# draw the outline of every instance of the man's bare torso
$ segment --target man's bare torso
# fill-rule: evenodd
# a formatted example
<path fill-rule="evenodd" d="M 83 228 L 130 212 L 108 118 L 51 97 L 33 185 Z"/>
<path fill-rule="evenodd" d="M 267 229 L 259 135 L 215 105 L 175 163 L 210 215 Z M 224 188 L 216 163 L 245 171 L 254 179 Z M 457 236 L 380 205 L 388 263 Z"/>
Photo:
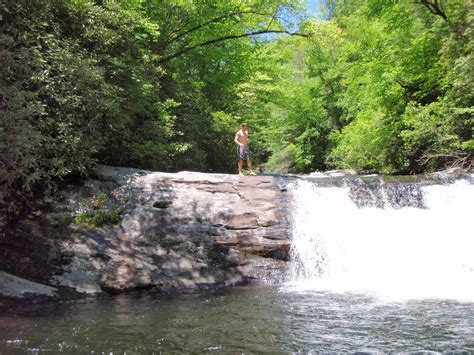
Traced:
<path fill-rule="evenodd" d="M 239 130 L 236 134 L 236 138 L 238 142 L 244 145 L 247 145 L 248 141 L 248 133 L 242 130 Z"/>

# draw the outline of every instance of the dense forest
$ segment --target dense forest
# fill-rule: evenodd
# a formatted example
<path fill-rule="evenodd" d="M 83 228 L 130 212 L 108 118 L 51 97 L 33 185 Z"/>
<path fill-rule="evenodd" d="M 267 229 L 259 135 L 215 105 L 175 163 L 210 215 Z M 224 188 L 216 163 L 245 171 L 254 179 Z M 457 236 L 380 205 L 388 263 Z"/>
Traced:
<path fill-rule="evenodd" d="M 233 137 L 241 121 L 249 122 L 252 156 L 260 171 L 302 173 L 333 168 L 354 168 L 363 171 L 396 174 L 410 174 L 456 166 L 471 167 L 474 144 L 472 137 L 474 92 L 474 10 L 471 0 L 334 0 L 320 1 L 317 13 L 311 13 L 302 0 L 35 0 L 3 0 L 0 5 L 0 207 L 3 216 L 14 214 L 53 192 L 60 180 L 87 176 L 97 163 L 144 168 L 160 171 L 193 170 L 207 172 L 236 173 L 236 164 Z"/>

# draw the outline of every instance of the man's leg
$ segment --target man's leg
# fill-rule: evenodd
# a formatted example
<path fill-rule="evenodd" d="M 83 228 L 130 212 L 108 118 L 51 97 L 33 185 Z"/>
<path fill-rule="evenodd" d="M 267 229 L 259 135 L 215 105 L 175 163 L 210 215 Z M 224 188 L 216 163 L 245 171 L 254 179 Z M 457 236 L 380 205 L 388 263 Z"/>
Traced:
<path fill-rule="evenodd" d="M 247 165 L 249 169 L 250 173 L 250 175 L 255 175 L 257 174 L 253 171 L 253 167 L 252 160 L 247 160 Z"/>
<path fill-rule="evenodd" d="M 244 175 L 242 171 L 243 167 L 243 160 L 239 159 L 238 164 L 238 172 L 240 176 L 243 176 Z"/>
<path fill-rule="evenodd" d="M 245 146 L 244 149 L 243 153 L 244 155 L 243 160 L 244 158 L 247 162 L 247 165 L 249 169 L 250 173 L 250 175 L 256 175 L 254 171 L 253 170 L 252 160 L 250 158 L 249 150 L 248 146 Z"/>

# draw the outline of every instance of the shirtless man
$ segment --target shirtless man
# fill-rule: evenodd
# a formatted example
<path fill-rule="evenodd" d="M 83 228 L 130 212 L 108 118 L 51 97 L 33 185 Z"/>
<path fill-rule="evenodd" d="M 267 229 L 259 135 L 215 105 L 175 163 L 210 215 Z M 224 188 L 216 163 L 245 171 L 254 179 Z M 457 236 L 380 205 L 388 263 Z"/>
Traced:
<path fill-rule="evenodd" d="M 242 171 L 243 165 L 243 161 L 245 160 L 247 161 L 247 165 L 250 171 L 250 175 L 257 175 L 253 170 L 252 161 L 249 156 L 248 139 L 248 124 L 243 122 L 240 126 L 240 130 L 235 135 L 234 141 L 237 145 L 237 153 L 239 161 L 238 162 L 238 171 L 240 176 L 244 175 Z"/>

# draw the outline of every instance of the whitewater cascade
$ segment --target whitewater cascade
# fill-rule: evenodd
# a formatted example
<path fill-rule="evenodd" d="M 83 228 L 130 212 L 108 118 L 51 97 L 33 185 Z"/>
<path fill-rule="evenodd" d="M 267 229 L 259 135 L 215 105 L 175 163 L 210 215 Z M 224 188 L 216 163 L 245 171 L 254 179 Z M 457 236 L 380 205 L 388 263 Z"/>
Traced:
<path fill-rule="evenodd" d="M 365 179 L 355 178 L 339 178 L 338 183 L 328 183 L 324 177 L 301 179 L 291 184 L 289 188 L 293 197 L 293 244 L 291 252 L 292 259 L 290 280 L 285 286 L 294 289 L 339 292 L 362 292 L 395 299 L 436 298 L 474 301 L 474 237 L 472 225 L 474 193 L 473 174 L 467 178 L 431 184 L 417 182 L 395 181 L 388 182 L 378 177 Z"/>

